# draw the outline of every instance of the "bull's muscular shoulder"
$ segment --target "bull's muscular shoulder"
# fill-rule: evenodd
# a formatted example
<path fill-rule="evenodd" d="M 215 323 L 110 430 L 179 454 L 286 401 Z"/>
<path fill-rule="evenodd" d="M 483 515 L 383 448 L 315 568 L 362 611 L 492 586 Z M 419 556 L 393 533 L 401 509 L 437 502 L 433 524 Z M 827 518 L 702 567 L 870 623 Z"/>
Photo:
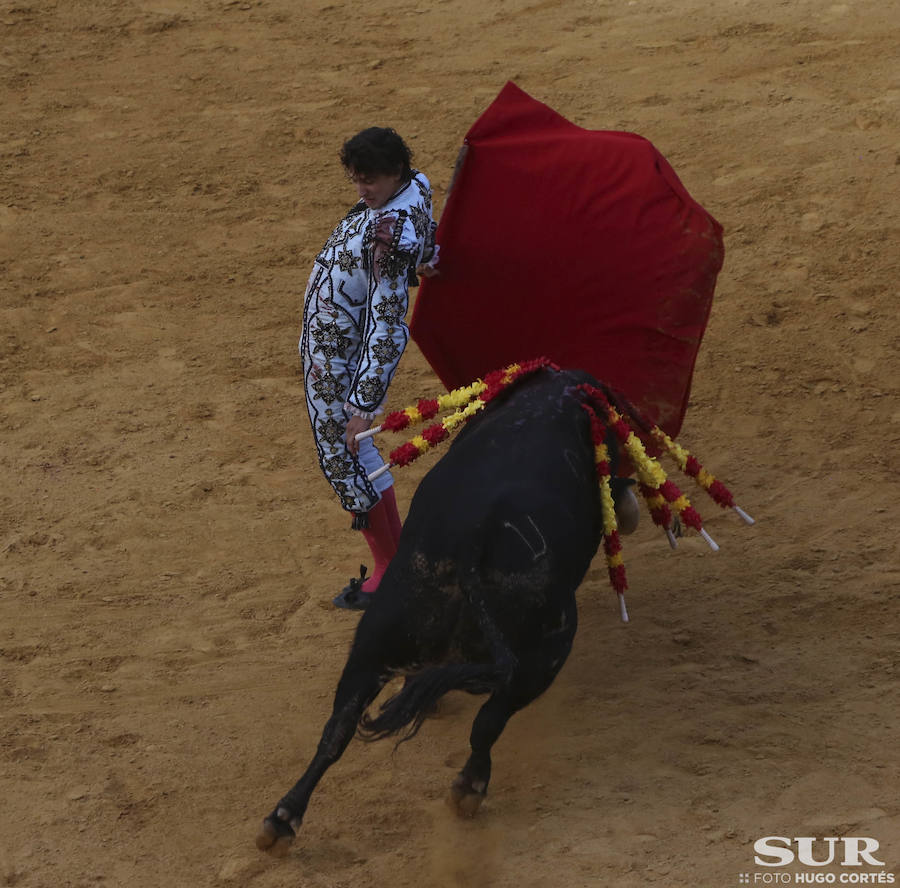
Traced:
<path fill-rule="evenodd" d="M 533 415 L 536 421 L 541 415 L 546 421 L 555 414 L 568 412 L 581 403 L 582 397 L 575 392 L 579 385 L 586 383 L 596 385 L 596 380 L 588 373 L 578 370 L 556 370 L 545 368 L 514 385 L 508 393 L 499 399 L 496 409 L 502 409 L 501 405 L 508 403 L 516 406 L 516 412 L 520 415 L 528 413 Z"/>
<path fill-rule="evenodd" d="M 581 408 L 582 398 L 576 391 L 577 386 L 586 382 L 594 384 L 593 376 L 580 371 L 556 371 L 546 368 L 521 380 L 497 397 L 463 429 L 451 448 L 480 450 L 483 459 L 489 448 L 503 448 L 509 453 L 527 450 L 538 460 L 543 453 L 584 448 L 593 460 L 589 421 L 585 412 Z"/>
<path fill-rule="evenodd" d="M 598 380 L 586 371 L 576 369 L 560 370 L 558 376 L 564 380 L 570 385 L 578 385 L 586 383 L 593 386 L 598 386 Z"/>

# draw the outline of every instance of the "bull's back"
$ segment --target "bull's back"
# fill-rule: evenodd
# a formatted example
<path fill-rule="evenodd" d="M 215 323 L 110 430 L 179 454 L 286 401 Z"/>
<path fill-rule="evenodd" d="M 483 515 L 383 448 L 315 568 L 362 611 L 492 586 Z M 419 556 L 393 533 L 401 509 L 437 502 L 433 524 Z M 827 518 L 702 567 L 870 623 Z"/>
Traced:
<path fill-rule="evenodd" d="M 491 642 L 482 625 L 485 612 L 514 650 L 527 651 L 561 632 L 571 641 L 577 622 L 575 592 L 590 565 L 601 538 L 601 511 L 588 418 L 574 387 L 590 377 L 544 370 L 526 379 L 490 403 L 460 433 L 438 463 L 425 476 L 414 495 L 396 554 L 381 582 L 376 600 L 359 621 L 353 656 L 383 661 L 388 668 L 401 668 L 411 663 L 476 662 L 491 658 Z"/>
<path fill-rule="evenodd" d="M 588 418 L 573 388 L 588 376 L 544 370 L 522 381 L 490 404 L 465 427 L 439 462 L 426 474 L 413 499 L 404 530 L 404 542 L 433 558 L 460 558 L 475 548 L 490 549 L 487 543 L 507 534 L 518 541 L 523 559 L 562 561 L 586 570 L 600 540 L 601 515 Z"/>

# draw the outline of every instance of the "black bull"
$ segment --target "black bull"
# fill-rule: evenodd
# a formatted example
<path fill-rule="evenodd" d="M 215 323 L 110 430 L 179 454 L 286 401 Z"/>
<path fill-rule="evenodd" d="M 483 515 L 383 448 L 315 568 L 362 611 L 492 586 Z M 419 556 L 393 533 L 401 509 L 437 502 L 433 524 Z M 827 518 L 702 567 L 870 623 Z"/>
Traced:
<path fill-rule="evenodd" d="M 305 773 L 265 820 L 256 844 L 262 849 L 284 854 L 300 825 L 312 793 L 324 773 L 342 754 L 358 728 L 363 737 L 377 738 L 416 728 L 441 695 L 454 689 L 491 694 L 474 719 L 470 737 L 471 755 L 452 785 L 451 800 L 460 814 L 473 814 L 485 795 L 491 774 L 491 749 L 511 716 L 546 691 L 567 659 L 577 628 L 576 591 L 590 565 L 602 537 L 602 515 L 589 422 L 577 384 L 595 381 L 585 374 L 544 370 L 523 380 L 491 403 L 464 428 L 442 459 L 426 474 L 413 498 L 397 551 L 369 608 L 362 615 L 318 749 Z M 373 717 L 364 712 L 388 681 L 396 675 L 408 676 L 402 690 Z"/>

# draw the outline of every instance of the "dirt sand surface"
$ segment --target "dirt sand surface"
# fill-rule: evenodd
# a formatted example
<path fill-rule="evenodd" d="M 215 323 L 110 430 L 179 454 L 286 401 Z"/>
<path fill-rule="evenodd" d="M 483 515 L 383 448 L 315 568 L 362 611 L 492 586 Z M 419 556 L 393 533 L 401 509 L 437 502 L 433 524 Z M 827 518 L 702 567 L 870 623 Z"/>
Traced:
<path fill-rule="evenodd" d="M 0 0 L 0 334 L 0 798 L 0 884 L 22 886 L 559 886 L 730 886 L 754 870 L 752 843 L 761 836 L 876 836 L 886 875 L 900 872 L 898 773 L 898 442 L 899 4 L 895 1 L 627 0 L 386 0 L 370 5 L 324 0 Z M 581 626 L 571 658 L 551 691 L 512 721 L 496 748 L 491 796 L 475 821 L 456 821 L 442 799 L 465 754 L 476 699 L 453 695 L 412 744 L 354 744 L 321 784 L 291 856 L 270 861 L 252 846 L 259 821 L 306 766 L 321 729 L 357 618 L 329 605 L 365 553 L 314 462 L 296 356 L 301 296 L 312 258 L 354 195 L 335 161 L 340 142 L 367 124 L 391 124 L 408 138 L 441 206 L 462 134 L 509 78 L 584 127 L 637 131 L 658 145 L 691 191 L 726 227 L 727 252 L 682 437 L 759 521 L 752 529 L 697 497 L 721 553 L 692 538 L 673 553 L 648 521 L 626 544 L 632 623 L 622 625 L 599 558 L 579 593 Z M 440 389 L 423 356 L 410 346 L 390 395 L 393 407 Z M 428 464 L 397 473 L 402 510 Z"/>

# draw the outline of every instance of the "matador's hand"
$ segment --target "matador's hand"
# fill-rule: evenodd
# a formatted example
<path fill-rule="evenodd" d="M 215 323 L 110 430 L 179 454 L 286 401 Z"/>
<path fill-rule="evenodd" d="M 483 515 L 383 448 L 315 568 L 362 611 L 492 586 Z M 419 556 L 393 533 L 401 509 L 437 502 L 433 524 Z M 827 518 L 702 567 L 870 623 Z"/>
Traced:
<path fill-rule="evenodd" d="M 356 441 L 355 436 L 371 427 L 373 420 L 353 415 L 348 421 L 346 428 L 345 438 L 348 449 L 353 455 L 357 455 L 359 448 L 359 442 Z"/>
<path fill-rule="evenodd" d="M 416 274 L 429 278 L 440 276 L 441 272 L 433 265 L 425 264 L 421 264 L 416 267 Z"/>

